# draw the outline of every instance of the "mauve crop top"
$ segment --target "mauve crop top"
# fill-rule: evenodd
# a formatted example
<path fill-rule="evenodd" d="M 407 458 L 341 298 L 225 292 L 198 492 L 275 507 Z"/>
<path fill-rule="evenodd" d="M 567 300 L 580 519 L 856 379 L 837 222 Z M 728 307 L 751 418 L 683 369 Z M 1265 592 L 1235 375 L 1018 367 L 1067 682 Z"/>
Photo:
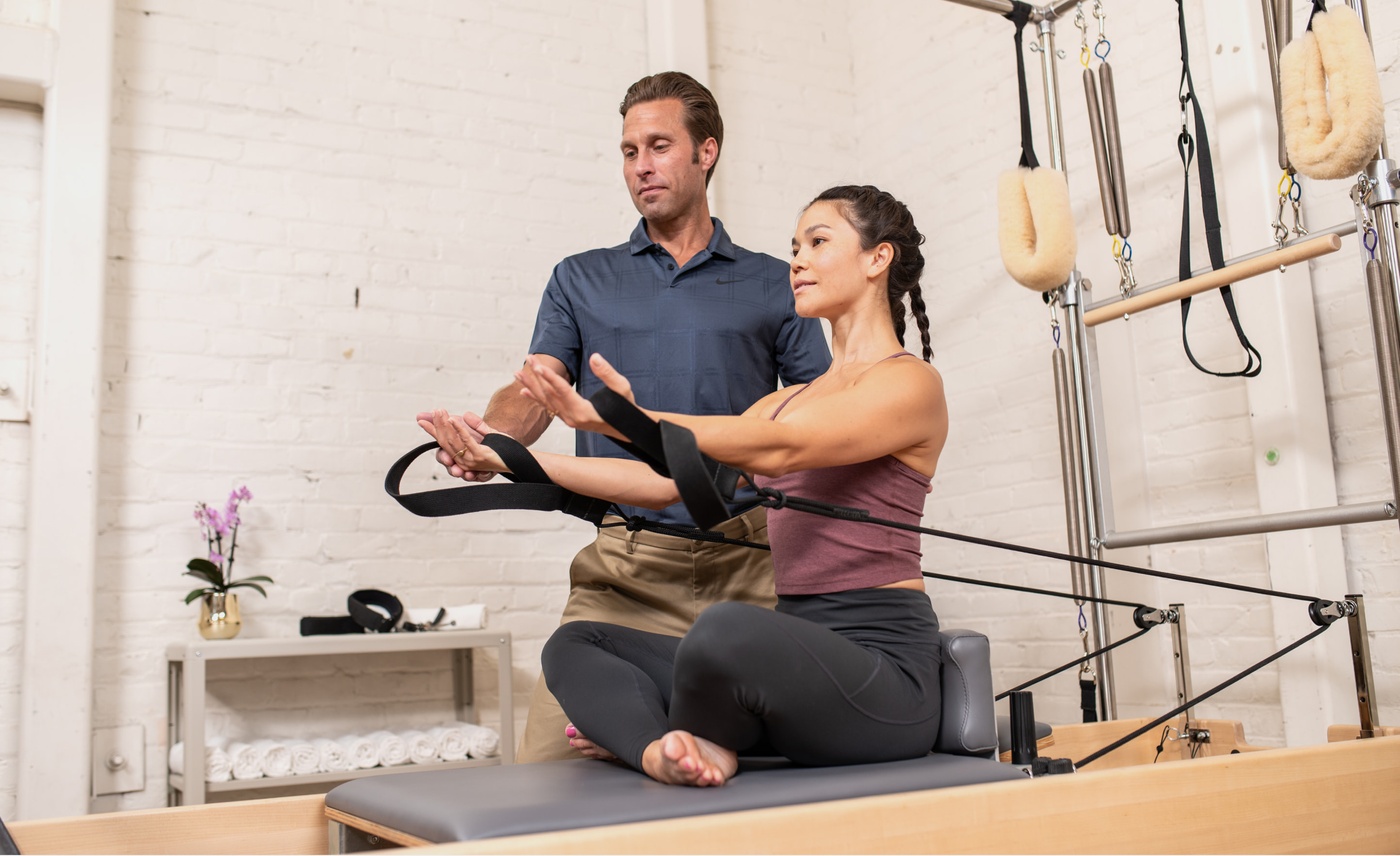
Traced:
<path fill-rule="evenodd" d="M 833 519 L 787 508 L 769 510 L 768 527 L 775 574 L 776 592 L 780 595 L 808 595 L 875 587 L 921 577 L 920 534 L 861 522 Z M 773 478 L 754 476 L 761 487 L 775 488 L 789 494 L 838 505 L 867 509 L 876 517 L 916 525 L 921 521 L 930 479 L 890 455 L 861 463 L 799 471 Z M 772 415 L 774 419 L 791 398 Z"/>

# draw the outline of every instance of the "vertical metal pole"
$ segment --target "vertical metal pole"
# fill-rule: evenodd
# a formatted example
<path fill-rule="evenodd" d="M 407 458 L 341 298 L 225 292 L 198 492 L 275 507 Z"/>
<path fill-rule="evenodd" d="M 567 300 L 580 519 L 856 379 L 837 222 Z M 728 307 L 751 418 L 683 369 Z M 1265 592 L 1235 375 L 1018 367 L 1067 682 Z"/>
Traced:
<path fill-rule="evenodd" d="M 1084 493 L 1078 443 L 1079 433 L 1075 418 L 1075 409 L 1069 379 L 1069 371 L 1064 348 L 1056 347 L 1052 355 L 1052 367 L 1054 376 L 1066 516 L 1067 540 L 1072 552 L 1077 552 L 1080 545 L 1088 546 L 1088 539 L 1083 522 Z M 1071 569 L 1072 593 L 1078 597 L 1087 593 L 1084 564 L 1072 564 Z"/>
<path fill-rule="evenodd" d="M 1083 322 L 1082 287 L 1088 287 L 1077 270 L 1073 270 L 1062 291 L 1070 369 L 1068 377 L 1077 431 L 1076 465 L 1078 470 L 1080 541 L 1070 545 L 1070 553 L 1097 557 L 1102 514 L 1101 493 L 1097 480 L 1097 446 L 1094 439 L 1094 411 L 1087 334 Z M 1038 23 L 1039 43 L 1051 163 L 1052 168 L 1066 172 L 1055 39 L 1055 16 L 1042 14 Z M 1116 697 L 1111 654 L 1106 652 L 1097 658 L 1096 665 L 1099 681 L 1099 705 L 1105 720 L 1116 719 Z M 1091 613 L 1091 626 L 1095 648 L 1101 648 L 1111 643 L 1104 604 L 1094 604 Z M 1105 597 L 1102 569 L 1084 568 L 1090 596 Z"/>
<path fill-rule="evenodd" d="M 1194 697 L 1192 685 L 1184 604 L 1170 604 L 1170 608 L 1174 614 L 1172 621 L 1172 642 L 1178 705 L 1185 703 Z M 1184 730 L 1190 730 L 1194 720 L 1194 707 L 1184 710 L 1185 723 Z"/>
<path fill-rule="evenodd" d="M 1092 386 L 1087 350 L 1087 336 L 1083 321 L 1082 277 L 1076 269 L 1064 289 L 1065 332 L 1070 364 L 1069 380 L 1078 431 L 1076 460 L 1079 470 L 1079 481 L 1083 486 L 1079 511 L 1082 516 L 1084 542 L 1069 545 L 1072 553 L 1098 558 L 1099 522 L 1102 518 L 1096 466 L 1097 449 L 1094 437 L 1094 417 L 1092 397 L 1089 393 Z M 1105 720 L 1116 719 L 1116 695 L 1111 653 L 1105 653 L 1096 658 L 1096 669 L 1099 679 L 1099 702 Z M 1096 602 L 1091 611 L 1091 628 L 1095 648 L 1106 647 L 1111 642 L 1105 605 Z M 1099 598 L 1106 597 L 1102 568 L 1086 568 L 1089 595 Z"/>
<path fill-rule="evenodd" d="M 1374 681 L 1362 595 L 1347 595 L 1348 599 L 1355 602 L 1356 610 L 1348 619 L 1349 630 L 1360 720 L 1360 738 L 1371 738 L 1376 736 L 1375 729 L 1378 719 L 1378 706 L 1372 692 Z"/>
<path fill-rule="evenodd" d="M 1383 420 L 1386 436 L 1392 486 L 1392 501 L 1400 500 L 1400 388 L 1397 384 L 1397 358 L 1400 354 L 1400 348 L 1397 344 L 1397 314 L 1394 296 L 1387 278 L 1385 268 L 1378 259 L 1368 261 L 1365 270 L 1373 333 Z"/>
<path fill-rule="evenodd" d="M 1374 44 L 1372 33 L 1371 21 L 1367 4 L 1367 0 L 1348 0 L 1349 4 L 1360 20 L 1368 38 Z M 1389 159 L 1387 143 L 1383 137 L 1380 147 L 1380 159 Z"/>
<path fill-rule="evenodd" d="M 1060 113 L 1060 101 L 1058 72 L 1056 64 L 1055 30 L 1053 18 L 1043 17 L 1038 23 L 1039 37 L 1039 46 L 1045 94 L 1047 129 L 1050 145 L 1051 167 L 1062 172 L 1066 171 L 1064 159 L 1063 134 Z"/>
<path fill-rule="evenodd" d="M 1269 63 L 1275 111 L 1276 128 L 1278 141 L 1278 161 L 1280 169 L 1287 170 L 1289 163 L 1283 129 L 1281 111 L 1281 98 L 1279 68 L 1279 53 L 1282 48 L 1279 38 L 1279 24 L 1274 0 L 1261 0 L 1265 24 L 1266 46 Z"/>
<path fill-rule="evenodd" d="M 1371 189 L 1367 203 L 1371 209 L 1378 238 L 1376 252 L 1376 257 L 1386 269 L 1392 292 L 1396 290 L 1400 277 L 1395 276 L 1400 269 L 1400 259 L 1397 254 L 1396 211 L 1399 202 L 1393 177 L 1398 178 L 1396 162 L 1385 158 L 1381 158 L 1371 162 L 1367 168 L 1366 173 Z M 1400 293 L 1396 293 L 1395 304 L 1400 307 Z"/>

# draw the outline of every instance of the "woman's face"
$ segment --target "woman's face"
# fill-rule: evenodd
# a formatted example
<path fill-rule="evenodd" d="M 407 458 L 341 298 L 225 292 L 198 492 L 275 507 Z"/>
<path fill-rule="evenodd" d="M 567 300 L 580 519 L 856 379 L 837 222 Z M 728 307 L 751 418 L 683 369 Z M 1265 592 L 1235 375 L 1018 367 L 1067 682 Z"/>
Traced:
<path fill-rule="evenodd" d="M 792 259 L 790 267 L 790 282 L 793 288 L 797 314 L 804 317 L 834 317 L 868 290 L 868 276 L 874 260 L 874 251 L 862 250 L 859 234 L 846 219 L 837 203 L 819 200 L 810 206 L 800 216 L 792 243 Z"/>

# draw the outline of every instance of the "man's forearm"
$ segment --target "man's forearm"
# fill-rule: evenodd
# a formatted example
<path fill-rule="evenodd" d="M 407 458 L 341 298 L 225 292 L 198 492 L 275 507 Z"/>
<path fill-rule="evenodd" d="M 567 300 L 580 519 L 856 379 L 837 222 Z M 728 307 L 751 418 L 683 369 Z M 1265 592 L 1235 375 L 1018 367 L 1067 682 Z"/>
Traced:
<path fill-rule="evenodd" d="M 536 402 L 520 394 L 523 387 L 519 382 L 514 382 L 493 394 L 482 417 L 492 429 L 508 435 L 527 446 L 533 444 L 544 432 L 550 421 L 547 411 Z"/>

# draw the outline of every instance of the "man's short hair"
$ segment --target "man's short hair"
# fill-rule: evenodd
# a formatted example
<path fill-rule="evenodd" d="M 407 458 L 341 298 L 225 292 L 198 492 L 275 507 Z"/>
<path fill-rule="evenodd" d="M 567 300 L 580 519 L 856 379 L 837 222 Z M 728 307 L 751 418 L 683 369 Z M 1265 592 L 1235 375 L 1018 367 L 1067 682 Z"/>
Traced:
<path fill-rule="evenodd" d="M 716 159 L 705 175 L 707 187 L 718 163 L 718 156 L 723 144 L 723 123 L 716 100 L 710 90 L 689 75 L 682 72 L 668 71 L 641 78 L 629 88 L 620 106 L 620 113 L 624 118 L 631 107 L 641 103 L 667 99 L 677 99 L 683 104 L 683 121 L 695 148 L 695 159 L 698 163 L 699 148 L 706 139 L 713 137 L 717 144 Z"/>

